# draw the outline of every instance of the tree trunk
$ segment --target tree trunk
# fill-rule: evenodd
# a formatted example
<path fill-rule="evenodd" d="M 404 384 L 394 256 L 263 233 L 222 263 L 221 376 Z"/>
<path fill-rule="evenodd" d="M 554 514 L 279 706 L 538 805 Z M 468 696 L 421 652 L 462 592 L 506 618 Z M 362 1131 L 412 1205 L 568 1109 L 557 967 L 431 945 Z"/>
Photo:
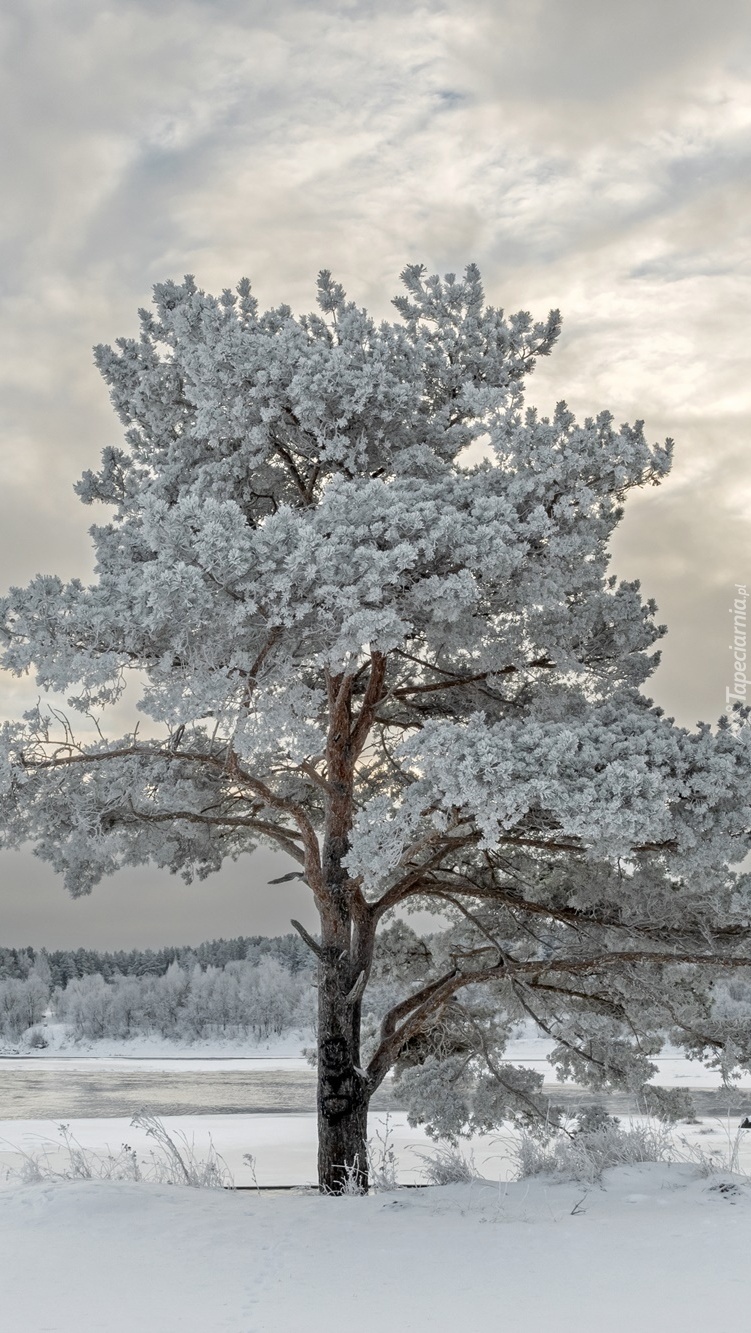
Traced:
<path fill-rule="evenodd" d="M 326 749 L 326 820 L 320 867 L 322 883 L 318 1003 L 318 1081 L 319 1189 L 331 1193 L 368 1191 L 367 1116 L 371 1088 L 360 1064 L 361 1000 L 373 957 L 375 920 L 358 886 L 351 882 L 345 866 L 354 814 L 355 767 L 364 745 L 383 686 L 386 658 L 373 653 L 370 676 L 356 719 L 352 713 L 353 676 L 328 674 L 329 722 Z"/>
<path fill-rule="evenodd" d="M 369 1094 L 365 1077 L 360 1067 L 360 1033 L 361 999 L 353 991 L 349 951 L 326 947 L 319 968 L 318 1007 L 318 1160 L 319 1188 L 324 1193 L 368 1192 L 367 1121 Z"/>

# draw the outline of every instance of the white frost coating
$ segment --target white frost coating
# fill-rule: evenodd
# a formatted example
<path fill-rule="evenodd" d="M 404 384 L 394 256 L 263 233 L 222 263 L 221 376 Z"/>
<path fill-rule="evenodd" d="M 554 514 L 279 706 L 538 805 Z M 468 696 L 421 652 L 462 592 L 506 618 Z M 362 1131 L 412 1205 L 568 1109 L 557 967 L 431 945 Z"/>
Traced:
<path fill-rule="evenodd" d="M 420 775 L 425 804 L 438 803 L 443 809 L 470 812 L 482 830 L 484 846 L 495 847 L 500 835 L 537 810 L 554 817 L 564 835 L 576 837 L 598 854 L 627 856 L 638 843 L 659 843 L 675 837 L 689 864 L 732 857 L 739 838 L 751 823 L 750 792 L 727 808 L 721 807 L 738 760 L 751 751 L 751 737 L 747 731 L 725 751 L 724 736 L 716 739 L 705 729 L 694 735 L 672 725 L 654 712 L 638 712 L 627 694 L 588 709 L 575 726 L 557 721 L 529 719 L 490 724 L 483 714 L 473 715 L 464 726 L 432 721 L 400 749 Z"/>
<path fill-rule="evenodd" d="M 386 1055 L 401 1062 L 412 1097 L 452 1131 L 530 1107 L 536 1086 L 502 1065 L 503 1050 L 514 1022 L 534 1018 L 578 1076 L 633 1088 L 646 1078 L 666 1030 L 692 1051 L 728 1051 L 737 1063 L 751 1062 L 751 1040 L 732 1009 L 711 1004 L 712 977 L 743 962 L 751 913 L 749 878 L 732 872 L 751 848 L 751 746 L 743 715 L 692 731 L 677 728 L 640 692 L 655 666 L 656 606 L 608 572 L 609 543 L 630 489 L 659 482 L 669 471 L 672 445 L 650 446 L 639 423 L 617 427 L 607 411 L 578 423 L 563 403 L 548 420 L 523 407 L 523 380 L 559 336 L 556 311 L 543 323 L 488 307 L 476 268 L 441 280 L 408 266 L 396 322 L 377 324 L 324 272 L 318 279 L 319 312 L 297 319 L 285 305 L 260 315 L 247 281 L 215 298 L 190 279 L 157 285 L 154 312 L 141 312 L 141 335 L 95 352 L 126 437 L 77 488 L 85 503 L 105 502 L 112 516 L 92 531 L 97 563 L 91 586 L 43 575 L 0 600 L 1 663 L 71 697 L 72 709 L 102 709 L 102 737 L 85 746 L 41 711 L 3 730 L 0 740 L 0 838 L 5 846 L 31 842 L 79 894 L 123 865 L 151 862 L 188 876 L 206 875 L 263 840 L 283 849 L 326 894 L 324 859 L 344 878 L 353 966 L 344 995 L 367 973 L 365 1045 L 374 1053 L 400 1003 L 444 977 L 443 1003 Z M 398 904 L 430 906 L 452 920 L 448 935 L 428 946 L 389 925 L 373 962 L 363 954 L 363 921 Z M 106 711 L 137 672 L 147 734 L 110 738 Z M 466 465 L 467 447 L 481 439 L 491 456 L 478 466 Z M 492 978 L 489 1000 L 478 997 L 477 977 Z"/>
<path fill-rule="evenodd" d="M 407 848 L 414 840 L 423 821 L 423 812 L 430 803 L 431 795 L 428 783 L 418 781 L 406 789 L 403 798 L 397 803 L 384 795 L 374 796 L 357 816 L 352 833 L 352 848 L 347 858 L 347 868 L 353 876 L 361 877 L 363 885 L 367 890 L 375 890 L 399 865 Z M 447 820 L 436 810 L 431 822 L 433 828 L 445 828 Z"/>

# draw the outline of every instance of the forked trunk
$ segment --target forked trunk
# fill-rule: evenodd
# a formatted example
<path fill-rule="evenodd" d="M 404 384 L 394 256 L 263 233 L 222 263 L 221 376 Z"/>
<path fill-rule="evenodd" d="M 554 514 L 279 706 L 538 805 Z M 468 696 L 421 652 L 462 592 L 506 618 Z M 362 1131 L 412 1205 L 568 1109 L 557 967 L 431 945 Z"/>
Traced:
<path fill-rule="evenodd" d="M 360 1020 L 361 1002 L 350 981 L 348 953 L 343 957 L 334 949 L 328 949 L 319 967 L 318 1010 L 318 1158 L 319 1188 L 325 1193 L 366 1192 L 368 1188 L 367 1119 L 369 1096 L 365 1077 L 360 1067 Z"/>

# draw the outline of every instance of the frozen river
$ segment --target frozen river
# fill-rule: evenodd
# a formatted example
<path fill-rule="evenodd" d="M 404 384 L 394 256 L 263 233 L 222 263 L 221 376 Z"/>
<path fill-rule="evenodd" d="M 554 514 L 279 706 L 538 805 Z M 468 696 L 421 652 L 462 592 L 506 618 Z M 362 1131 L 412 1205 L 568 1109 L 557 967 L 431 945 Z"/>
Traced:
<path fill-rule="evenodd" d="M 285 1114 L 315 1111 L 315 1072 L 297 1059 L 289 1059 L 287 1067 L 265 1068 L 267 1061 L 242 1060 L 104 1060 L 95 1058 L 27 1059 L 0 1059 L 0 1120 L 91 1118 L 130 1116 L 143 1107 L 160 1116 L 169 1115 Z M 388 1085 L 373 1098 L 373 1110 L 386 1110 L 395 1104 Z"/>
<path fill-rule="evenodd" d="M 161 1116 L 268 1115 L 298 1114 L 315 1111 L 315 1073 L 301 1058 L 138 1059 L 71 1056 L 65 1057 L 0 1057 L 0 1120 L 12 1120 L 127 1117 L 144 1107 Z M 655 1082 L 690 1089 L 699 1115 L 751 1114 L 751 1082 L 747 1077 L 736 1091 L 716 1090 L 717 1076 L 695 1064 L 669 1058 L 662 1061 Z M 545 1060 L 520 1051 L 515 1058 L 552 1076 L 544 1089 L 553 1101 L 578 1105 L 605 1100 L 611 1112 L 625 1114 L 639 1109 L 625 1093 L 606 1098 L 555 1082 Z M 398 1093 L 388 1081 L 373 1097 L 371 1110 L 401 1109 Z"/>

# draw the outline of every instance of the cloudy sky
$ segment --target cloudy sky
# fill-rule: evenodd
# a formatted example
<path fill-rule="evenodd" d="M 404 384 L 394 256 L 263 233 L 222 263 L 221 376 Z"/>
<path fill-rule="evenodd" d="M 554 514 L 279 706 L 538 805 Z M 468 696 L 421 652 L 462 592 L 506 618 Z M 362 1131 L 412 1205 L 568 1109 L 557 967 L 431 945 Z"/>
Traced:
<path fill-rule="evenodd" d="M 730 677 L 728 610 L 733 584 L 751 579 L 750 337 L 751 235 L 751 10 L 745 0 L 451 0 L 411 5 L 401 0 L 192 0 L 6 0 L 0 17 L 3 210 L 0 270 L 0 585 L 23 582 L 40 570 L 86 577 L 91 567 L 87 529 L 92 516 L 73 496 L 72 483 L 120 433 L 91 357 L 92 344 L 132 333 L 153 282 L 190 272 L 210 291 L 249 276 L 262 303 L 312 308 L 316 271 L 329 266 L 351 296 L 385 317 L 404 262 L 421 261 L 441 273 L 478 261 L 492 303 L 542 316 L 553 305 L 564 311 L 562 342 L 529 383 L 528 400 L 546 410 L 563 397 L 581 414 L 609 407 L 619 421 L 644 417 L 650 438 L 676 437 L 676 466 L 669 482 L 633 500 L 614 548 L 616 572 L 641 579 L 671 629 L 651 693 L 687 726 L 720 715 Z M 157 873 L 128 873 L 73 904 L 46 868 L 19 853 L 0 856 L 0 943 L 128 945 L 287 929 L 290 912 L 306 915 L 298 891 L 263 886 L 285 867 L 269 853 L 190 889 Z M 33 681 L 4 679 L 0 711 L 11 717 L 36 697 Z"/>

